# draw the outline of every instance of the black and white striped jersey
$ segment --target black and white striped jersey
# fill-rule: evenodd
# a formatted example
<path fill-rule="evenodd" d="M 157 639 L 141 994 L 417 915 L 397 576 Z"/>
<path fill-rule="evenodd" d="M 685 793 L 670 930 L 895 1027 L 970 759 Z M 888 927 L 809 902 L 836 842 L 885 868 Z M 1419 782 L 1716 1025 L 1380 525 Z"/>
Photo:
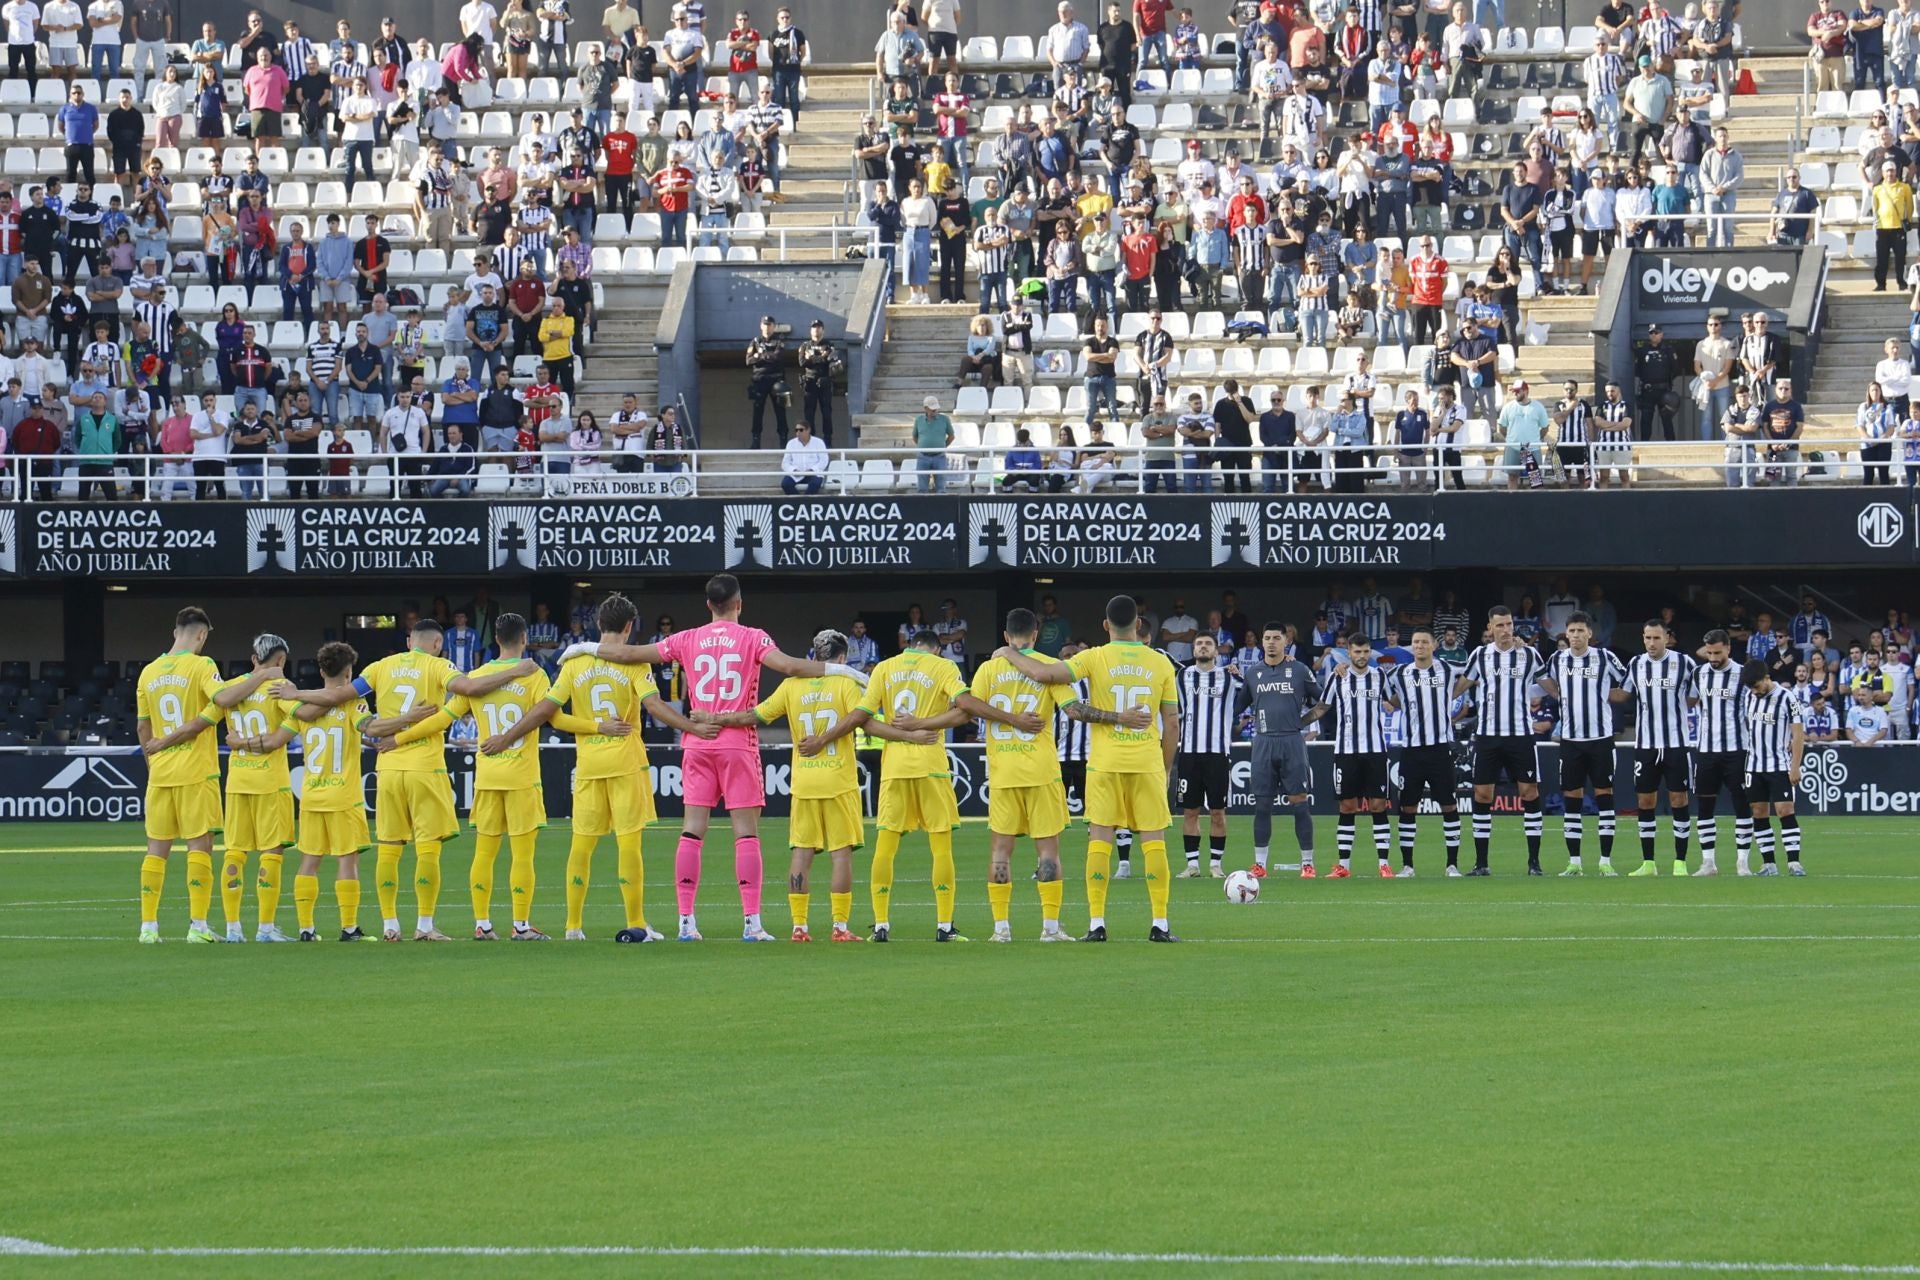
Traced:
<path fill-rule="evenodd" d="M 1364 670 L 1348 669 L 1344 672 L 1331 672 L 1323 684 L 1319 702 L 1333 708 L 1337 716 L 1334 744 L 1336 754 L 1367 754 L 1385 752 L 1386 744 L 1383 722 L 1384 701 L 1389 695 L 1389 673 L 1382 668 L 1370 666 Z"/>
<path fill-rule="evenodd" d="M 1473 650 L 1461 675 L 1477 688 L 1479 709 L 1478 737 L 1532 737 L 1532 718 L 1529 706 L 1529 688 L 1542 672 L 1542 661 L 1537 651 L 1527 644 L 1516 642 L 1512 648 L 1504 650 L 1491 641 Z"/>
<path fill-rule="evenodd" d="M 1749 741 L 1747 768 L 1749 774 L 1788 772 L 1792 766 L 1792 732 L 1794 725 L 1804 725 L 1804 712 L 1787 687 L 1776 683 L 1763 695 L 1747 694 L 1746 717 Z"/>
<path fill-rule="evenodd" d="M 1053 727 L 1058 756 L 1061 762 L 1086 762 L 1089 752 L 1089 725 L 1067 715 L 1064 704 L 1059 704 L 1053 712 Z M 1078 699 L 1084 701 L 1089 697 L 1088 683 L 1085 679 L 1074 682 L 1071 686 Z"/>
<path fill-rule="evenodd" d="M 1603 400 L 1595 408 L 1592 430 L 1595 442 L 1599 444 L 1631 444 L 1632 427 L 1629 421 L 1632 415 L 1633 407 L 1626 399 L 1616 401 Z"/>
<path fill-rule="evenodd" d="M 1181 738 L 1180 749 L 1183 754 L 1227 754 L 1230 749 L 1238 709 L 1244 696 L 1244 687 L 1238 675 L 1218 663 L 1209 671 L 1196 665 L 1183 668 L 1178 675 Z"/>
<path fill-rule="evenodd" d="M 1634 744 L 1640 748 L 1683 748 L 1688 746 L 1688 703 L 1697 662 L 1691 657 L 1671 650 L 1657 659 L 1647 654 L 1638 655 L 1629 662 L 1627 687 L 1638 699 Z"/>
<path fill-rule="evenodd" d="M 1402 745 L 1410 748 L 1452 744 L 1456 740 L 1451 714 L 1453 685 L 1460 671 L 1443 660 L 1436 659 L 1424 670 L 1416 663 L 1394 667 L 1390 683 L 1390 695 L 1401 709 Z"/>
<path fill-rule="evenodd" d="M 1591 408 L 1586 400 L 1577 396 L 1562 399 L 1559 406 L 1562 417 L 1558 439 L 1559 444 L 1565 446 L 1583 446 L 1589 443 L 1588 421 L 1591 415 Z"/>
<path fill-rule="evenodd" d="M 1558 651 L 1549 659 L 1545 675 L 1558 686 L 1561 704 L 1561 716 L 1556 737 L 1563 741 L 1587 741 L 1614 738 L 1614 721 L 1610 693 L 1626 685 L 1627 671 L 1620 659 L 1609 650 L 1589 646 L 1584 654 L 1576 654 L 1571 648 Z"/>
<path fill-rule="evenodd" d="M 1725 665 L 1699 664 L 1692 676 L 1690 693 L 1697 703 L 1696 749 L 1702 753 L 1724 753 L 1745 751 L 1748 745 L 1745 703 L 1748 694 L 1741 684 L 1741 664 L 1729 660 Z"/>

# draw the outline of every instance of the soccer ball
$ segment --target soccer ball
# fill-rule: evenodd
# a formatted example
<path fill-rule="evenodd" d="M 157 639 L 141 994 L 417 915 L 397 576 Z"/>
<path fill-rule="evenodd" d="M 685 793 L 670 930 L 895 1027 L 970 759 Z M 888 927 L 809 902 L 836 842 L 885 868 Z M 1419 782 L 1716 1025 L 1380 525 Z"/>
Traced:
<path fill-rule="evenodd" d="M 1228 875 L 1224 882 L 1224 891 L 1228 901 L 1237 904 L 1244 904 L 1256 901 L 1260 895 L 1261 887 L 1260 881 L 1246 870 L 1237 870 Z"/>

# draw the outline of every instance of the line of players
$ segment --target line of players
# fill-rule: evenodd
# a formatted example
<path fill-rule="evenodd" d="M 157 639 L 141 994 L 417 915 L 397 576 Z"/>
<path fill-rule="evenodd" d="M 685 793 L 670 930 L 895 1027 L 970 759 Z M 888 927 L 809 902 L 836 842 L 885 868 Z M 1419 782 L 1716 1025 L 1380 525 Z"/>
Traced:
<path fill-rule="evenodd" d="M 1335 788 L 1339 801 L 1337 878 L 1348 877 L 1359 815 L 1369 814 L 1381 878 L 1412 878 L 1418 805 L 1430 797 L 1441 810 L 1449 876 L 1488 876 L 1494 794 L 1503 777 L 1516 786 L 1522 805 L 1530 875 L 1539 875 L 1543 818 L 1529 692 L 1534 685 L 1560 700 L 1561 782 L 1569 877 L 1583 874 L 1584 802 L 1590 787 L 1597 811 L 1598 873 L 1610 877 L 1617 819 L 1613 706 L 1638 699 L 1632 766 L 1643 862 L 1631 876 L 1657 876 L 1657 806 L 1663 792 L 1669 809 L 1675 875 L 1687 875 L 1694 800 L 1699 805 L 1700 876 L 1718 875 L 1716 807 L 1723 789 L 1733 797 L 1738 875 L 1777 875 L 1773 819 L 1790 875 L 1805 875 L 1794 802 L 1805 747 L 1803 712 L 1788 690 L 1769 679 L 1764 662 L 1733 663 L 1725 631 L 1706 633 L 1699 662 L 1670 648 L 1671 635 L 1659 620 L 1643 627 L 1644 652 L 1627 661 L 1592 645 L 1592 619 L 1577 612 L 1567 622 L 1568 647 L 1546 658 L 1514 636 L 1511 610 L 1498 605 L 1489 612 L 1490 638 L 1458 668 L 1435 656 L 1435 637 L 1423 628 L 1412 636 L 1413 662 L 1390 668 L 1375 666 L 1369 640 L 1356 632 L 1344 638 L 1348 658 L 1321 682 L 1311 707 L 1300 692 L 1313 687 L 1310 671 L 1296 662 L 1273 670 L 1273 646 L 1245 684 L 1254 713 L 1255 876 L 1267 874 L 1267 816 L 1276 782 L 1295 815 L 1303 878 L 1317 877 L 1306 805 L 1305 749 L 1296 729 L 1333 711 Z M 1477 689 L 1479 717 L 1471 748 L 1473 867 L 1461 871 L 1453 703 Z M 1397 874 L 1393 867 L 1384 712 L 1391 707 L 1403 714 Z M 1749 856 L 1757 843 L 1763 863 L 1755 872 Z M 1689 711 L 1697 713 L 1697 732 L 1689 738 Z"/>

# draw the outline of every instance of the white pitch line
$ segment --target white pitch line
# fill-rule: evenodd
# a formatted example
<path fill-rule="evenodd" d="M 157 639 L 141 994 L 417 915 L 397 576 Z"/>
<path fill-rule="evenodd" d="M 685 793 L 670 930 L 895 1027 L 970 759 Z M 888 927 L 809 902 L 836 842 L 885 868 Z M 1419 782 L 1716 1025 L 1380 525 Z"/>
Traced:
<path fill-rule="evenodd" d="M 1867 1276 L 1920 1276 L 1920 1265 L 1675 1259 L 1584 1258 L 1318 1253 L 1227 1254 L 1200 1252 L 1141 1252 L 1078 1250 L 956 1250 L 757 1246 L 402 1246 L 398 1247 L 198 1246 L 152 1247 L 122 1246 L 72 1248 L 0 1235 L 0 1256 L 64 1258 L 92 1257 L 161 1258 L 342 1258 L 385 1257 L 532 1258 L 559 1257 L 814 1259 L 956 1262 L 1004 1262 L 1160 1266 L 1325 1266 L 1408 1269 L 1491 1269 L 1529 1271 L 1594 1271 Z"/>
<path fill-rule="evenodd" d="M 1184 943 L 1204 945 L 1240 945 L 1361 946 L 1427 944 L 1474 944 L 1707 943 L 1920 942 L 1920 934 L 1815 934 L 1758 934 L 1754 935 L 1672 934 L 1489 935 L 1318 937 L 1309 936 L 1265 937 L 1185 938 Z M 137 943 L 134 934 L 118 935 L 24 935 L 0 934 L 0 942 L 64 942 Z M 932 944 L 933 939 L 896 936 L 890 945 Z M 1121 937 L 1111 940 L 1120 944 L 1145 943 L 1145 938 Z M 732 938 L 722 935 L 708 939 L 708 943 L 724 946 Z M 168 934 L 168 942 L 179 940 Z"/>

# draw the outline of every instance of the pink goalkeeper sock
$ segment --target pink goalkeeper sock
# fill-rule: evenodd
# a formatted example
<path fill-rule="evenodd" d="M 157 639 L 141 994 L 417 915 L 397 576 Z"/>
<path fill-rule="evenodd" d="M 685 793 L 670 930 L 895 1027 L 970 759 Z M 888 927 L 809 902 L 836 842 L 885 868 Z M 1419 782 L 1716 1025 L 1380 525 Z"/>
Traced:
<path fill-rule="evenodd" d="M 677 847 L 675 865 L 676 891 L 679 913 L 684 916 L 693 914 L 701 870 L 701 839 L 682 833 Z"/>
<path fill-rule="evenodd" d="M 763 865 L 761 842 L 756 836 L 738 839 L 735 846 L 736 876 L 738 881 L 743 912 L 747 915 L 757 915 L 761 908 Z"/>

